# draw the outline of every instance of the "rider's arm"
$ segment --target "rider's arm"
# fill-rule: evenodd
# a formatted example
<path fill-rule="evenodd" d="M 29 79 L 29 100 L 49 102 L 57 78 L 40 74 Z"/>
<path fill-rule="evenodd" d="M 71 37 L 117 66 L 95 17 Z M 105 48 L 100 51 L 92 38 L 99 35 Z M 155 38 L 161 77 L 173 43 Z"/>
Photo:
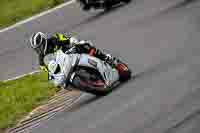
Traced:
<path fill-rule="evenodd" d="M 74 46 L 76 46 L 78 50 L 78 53 L 86 53 L 96 57 L 102 60 L 105 60 L 107 58 L 106 54 L 101 51 L 101 50 L 94 46 L 91 42 L 85 41 L 85 43 L 80 43 Z"/>
<path fill-rule="evenodd" d="M 95 48 L 91 43 L 84 41 L 84 43 L 78 43 L 74 45 L 76 49 L 77 53 L 82 54 L 80 53 L 85 53 L 89 54 L 92 48 L 93 50 Z M 80 40 L 80 42 L 81 42 L 81 41 Z"/>
<path fill-rule="evenodd" d="M 55 34 L 54 36 L 50 36 L 47 41 L 48 41 L 48 50 L 52 52 L 54 51 L 54 52 L 58 50 L 63 47 L 63 45 L 67 42 L 62 39 L 62 34 Z M 38 58 L 39 58 L 39 64 L 40 70 L 47 72 L 48 70 L 48 69 L 44 61 L 44 57 L 45 57 L 44 55 L 40 54 Z"/>
<path fill-rule="evenodd" d="M 43 71 L 47 72 L 48 70 L 44 62 L 44 56 L 40 54 L 38 56 L 39 61 L 38 59 L 39 63 L 38 61 L 39 65 L 39 69 Z"/>

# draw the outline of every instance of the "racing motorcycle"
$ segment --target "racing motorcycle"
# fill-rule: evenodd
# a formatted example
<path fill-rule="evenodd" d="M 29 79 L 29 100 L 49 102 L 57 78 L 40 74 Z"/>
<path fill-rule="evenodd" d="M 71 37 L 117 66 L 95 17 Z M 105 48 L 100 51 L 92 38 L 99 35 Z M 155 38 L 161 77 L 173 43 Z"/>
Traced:
<path fill-rule="evenodd" d="M 60 66 L 61 75 L 66 76 L 65 79 L 65 84 L 72 86 L 72 87 L 80 90 L 86 92 L 96 95 L 101 96 L 106 94 L 111 91 L 114 86 L 122 82 L 124 82 L 131 78 L 131 71 L 126 64 L 122 62 L 119 59 L 117 62 L 116 68 L 114 68 L 109 64 L 95 57 L 90 53 L 91 54 L 78 54 L 74 53 L 68 54 L 70 53 L 63 53 L 60 49 L 56 54 L 56 60 L 57 62 Z"/>
<path fill-rule="evenodd" d="M 119 4 L 123 2 L 124 3 L 128 3 L 132 1 L 130 0 L 77 0 L 77 2 L 81 5 L 79 6 L 83 9 L 81 10 L 88 11 L 92 8 L 95 9 L 101 9 L 108 10 L 110 9 L 115 5 Z"/>

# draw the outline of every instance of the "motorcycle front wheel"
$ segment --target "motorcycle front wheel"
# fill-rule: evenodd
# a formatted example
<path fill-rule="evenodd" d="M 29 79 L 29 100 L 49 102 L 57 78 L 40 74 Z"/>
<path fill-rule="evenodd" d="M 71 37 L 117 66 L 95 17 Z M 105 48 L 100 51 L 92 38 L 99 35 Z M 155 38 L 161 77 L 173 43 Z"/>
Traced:
<path fill-rule="evenodd" d="M 91 9 L 91 5 L 89 4 L 84 0 L 77 0 L 79 4 L 81 9 L 85 11 L 89 11 Z"/>
<path fill-rule="evenodd" d="M 122 2 L 126 3 L 130 3 L 132 1 L 130 0 L 122 0 Z"/>

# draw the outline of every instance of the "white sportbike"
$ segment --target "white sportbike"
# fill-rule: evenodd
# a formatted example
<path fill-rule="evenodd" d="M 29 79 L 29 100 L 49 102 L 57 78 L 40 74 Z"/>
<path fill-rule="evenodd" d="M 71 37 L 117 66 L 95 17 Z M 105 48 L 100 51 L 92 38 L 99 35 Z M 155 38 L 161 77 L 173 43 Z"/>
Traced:
<path fill-rule="evenodd" d="M 103 95 L 112 90 L 113 86 L 117 84 L 117 83 L 124 82 L 131 78 L 131 71 L 126 64 L 121 62 L 121 61 L 118 62 L 115 68 L 111 67 L 108 63 L 88 54 L 65 53 L 64 54 L 62 50 L 60 50 L 55 53 L 54 53 L 53 57 L 48 63 L 48 67 L 49 71 L 48 74 L 49 80 L 53 82 L 55 85 L 65 87 L 66 89 L 68 85 L 70 85 L 75 88 L 80 90 L 83 91 L 97 95 Z"/>

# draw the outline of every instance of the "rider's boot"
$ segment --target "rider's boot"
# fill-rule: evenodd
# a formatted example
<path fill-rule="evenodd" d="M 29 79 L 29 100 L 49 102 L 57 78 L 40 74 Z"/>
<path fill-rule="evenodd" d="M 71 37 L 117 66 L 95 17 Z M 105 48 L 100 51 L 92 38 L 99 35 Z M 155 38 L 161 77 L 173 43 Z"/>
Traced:
<path fill-rule="evenodd" d="M 95 49 L 95 55 L 93 56 L 97 56 L 95 57 L 99 58 L 107 63 L 113 67 L 116 67 L 117 63 L 118 65 L 119 60 L 110 54 L 104 52 L 98 49 Z"/>
<path fill-rule="evenodd" d="M 119 75 L 120 81 L 123 81 L 121 82 L 128 80 L 131 76 L 131 72 L 126 65 L 121 62 L 121 61 L 110 54 L 106 53 L 103 52 L 98 49 L 95 49 L 94 56 L 108 63 L 111 67 L 116 69 L 118 71 Z"/>

